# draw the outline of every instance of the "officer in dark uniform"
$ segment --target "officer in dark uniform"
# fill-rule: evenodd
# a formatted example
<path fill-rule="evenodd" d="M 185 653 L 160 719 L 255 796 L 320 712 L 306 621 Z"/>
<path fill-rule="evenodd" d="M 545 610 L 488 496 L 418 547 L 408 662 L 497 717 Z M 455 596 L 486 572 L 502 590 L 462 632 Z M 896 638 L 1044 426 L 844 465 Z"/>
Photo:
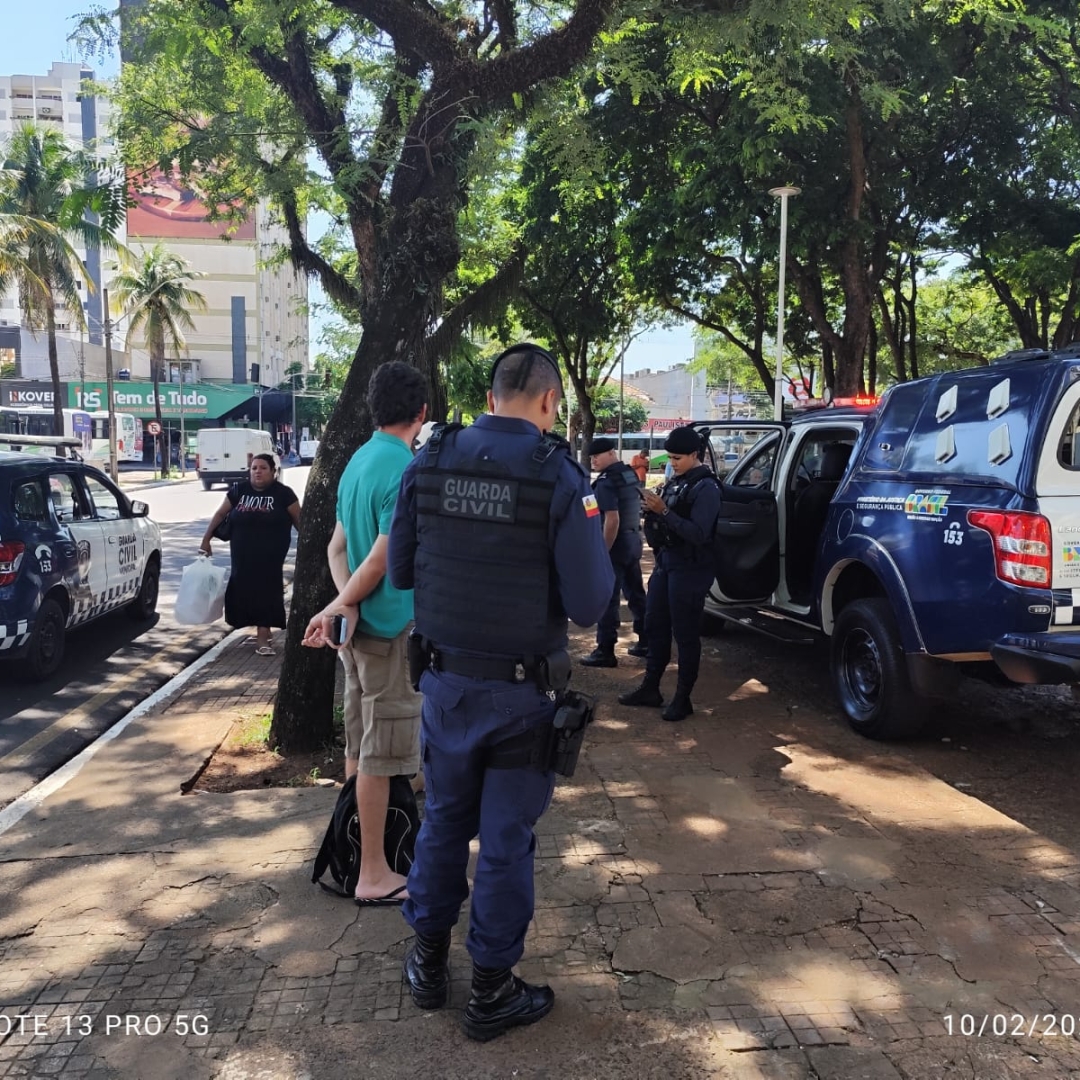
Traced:
<path fill-rule="evenodd" d="M 515 1026 L 533 1023 L 551 1011 L 555 994 L 546 986 L 531 986 L 513 974 L 534 911 L 534 825 L 551 800 L 555 775 L 532 765 L 505 766 L 507 747 L 538 742 L 556 717 L 555 695 L 569 681 L 567 622 L 590 626 L 605 612 L 614 580 L 596 503 L 584 471 L 573 460 L 566 441 L 550 434 L 563 391 L 556 361 L 541 347 L 523 343 L 504 352 L 493 365 L 487 413 L 468 426 L 437 427 L 404 474 L 389 538 L 388 571 L 395 588 L 413 588 L 417 639 L 426 668 L 420 678 L 426 807 L 402 912 L 417 934 L 404 965 L 413 1000 L 423 1008 L 439 1008 L 448 1000 L 450 935 L 469 890 L 466 873 L 471 839 L 480 838 L 466 946 L 473 960 L 472 992 L 464 1015 L 468 1036 L 485 1041 Z"/>
<path fill-rule="evenodd" d="M 660 707 L 664 703 L 659 684 L 670 659 L 673 635 L 678 649 L 678 680 L 675 694 L 663 714 L 663 720 L 678 721 L 692 714 L 691 692 L 696 682 L 700 663 L 700 625 L 706 595 L 714 579 L 712 535 L 720 507 L 721 489 L 714 472 L 702 462 L 704 449 L 703 437 L 690 426 L 675 428 L 664 442 L 674 474 L 658 494 L 645 491 L 645 534 L 655 553 L 655 564 L 648 587 L 645 634 L 648 650 L 645 676 L 639 687 L 617 699 L 623 705 Z"/>
<path fill-rule="evenodd" d="M 618 636 L 620 595 L 625 594 L 633 619 L 633 629 L 640 639 L 627 650 L 630 655 L 645 656 L 647 650 L 643 639 L 646 599 L 640 564 L 642 551 L 641 516 L 642 486 L 634 469 L 619 459 L 615 440 L 605 437 L 591 439 L 589 446 L 590 464 L 599 474 L 592 484 L 603 519 L 603 531 L 615 577 L 615 586 L 607 609 L 597 625 L 597 647 L 580 661 L 584 666 L 616 668 L 618 662 L 614 652 Z"/>

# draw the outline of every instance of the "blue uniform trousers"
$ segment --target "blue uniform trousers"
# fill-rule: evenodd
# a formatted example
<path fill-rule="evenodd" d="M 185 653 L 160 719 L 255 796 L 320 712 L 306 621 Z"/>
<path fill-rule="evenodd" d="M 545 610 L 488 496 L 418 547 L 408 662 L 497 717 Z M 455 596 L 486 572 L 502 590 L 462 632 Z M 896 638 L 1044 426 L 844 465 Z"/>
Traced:
<path fill-rule="evenodd" d="M 672 636 L 678 648 L 678 685 L 688 692 L 695 684 L 698 676 L 701 650 L 700 627 L 705 598 L 714 578 L 712 566 L 702 567 L 687 563 L 674 562 L 666 551 L 657 555 L 656 565 L 650 578 L 647 601 L 645 633 L 648 650 L 645 677 L 659 681 L 670 660 Z"/>
<path fill-rule="evenodd" d="M 640 636 L 644 634 L 646 595 L 640 567 L 641 541 L 637 538 L 636 553 L 632 544 L 624 544 L 621 538 L 617 538 L 611 550 L 611 563 L 615 576 L 613 592 L 607 608 L 598 623 L 596 639 L 598 647 L 602 649 L 613 649 L 617 641 L 621 598 L 625 596 L 633 618 L 633 631 Z"/>
<path fill-rule="evenodd" d="M 480 847 L 475 873 L 467 948 L 475 964 L 490 968 L 511 968 L 522 956 L 526 933 L 534 911 L 533 857 L 535 846 L 534 825 L 550 802 L 556 776 L 530 768 L 497 769 L 484 767 L 489 747 L 553 719 L 556 705 L 533 684 L 520 685 L 428 671 L 423 674 L 422 742 L 426 795 L 424 818 L 416 843 L 415 860 L 408 878 L 409 898 L 402 907 L 406 920 L 419 934 L 438 935 L 447 932 L 458 920 L 461 905 L 469 895 L 467 875 L 470 841 L 479 835 Z"/>

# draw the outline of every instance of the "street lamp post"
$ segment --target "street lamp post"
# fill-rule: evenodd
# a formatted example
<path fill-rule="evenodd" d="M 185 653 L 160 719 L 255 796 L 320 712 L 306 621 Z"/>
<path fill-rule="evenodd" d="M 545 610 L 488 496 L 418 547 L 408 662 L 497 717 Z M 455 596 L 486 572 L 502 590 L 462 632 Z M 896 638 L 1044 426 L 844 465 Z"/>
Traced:
<path fill-rule="evenodd" d="M 786 269 L 786 248 L 788 212 L 788 199 L 800 195 L 801 189 L 794 186 L 779 186 L 769 190 L 770 195 L 780 200 L 781 208 L 781 221 L 779 267 L 777 329 L 776 342 L 776 379 L 774 403 L 774 419 L 778 421 L 783 419 L 783 362 L 784 304 Z"/>

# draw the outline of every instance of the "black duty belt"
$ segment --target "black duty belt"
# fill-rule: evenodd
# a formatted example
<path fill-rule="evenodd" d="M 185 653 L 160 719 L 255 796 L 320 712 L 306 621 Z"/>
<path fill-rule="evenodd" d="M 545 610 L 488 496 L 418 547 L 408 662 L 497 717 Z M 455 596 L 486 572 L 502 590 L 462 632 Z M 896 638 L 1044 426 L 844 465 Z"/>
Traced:
<path fill-rule="evenodd" d="M 433 649 L 431 655 L 431 666 L 434 670 L 482 679 L 522 683 L 535 678 L 538 666 L 535 659 L 529 662 L 501 658 L 473 657 L 456 654 L 450 654 Z"/>

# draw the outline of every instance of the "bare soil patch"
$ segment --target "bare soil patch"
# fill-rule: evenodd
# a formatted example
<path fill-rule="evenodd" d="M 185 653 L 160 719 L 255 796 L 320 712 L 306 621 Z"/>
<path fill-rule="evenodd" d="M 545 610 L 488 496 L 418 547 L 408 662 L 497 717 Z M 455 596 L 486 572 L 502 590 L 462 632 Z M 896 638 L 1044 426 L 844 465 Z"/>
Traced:
<path fill-rule="evenodd" d="M 271 787 L 312 786 L 329 781 L 340 783 L 344 781 L 344 741 L 338 708 L 335 719 L 335 738 L 331 744 L 314 752 L 281 753 L 267 745 L 270 714 L 238 720 L 195 784 L 195 789 L 222 793 Z"/>

